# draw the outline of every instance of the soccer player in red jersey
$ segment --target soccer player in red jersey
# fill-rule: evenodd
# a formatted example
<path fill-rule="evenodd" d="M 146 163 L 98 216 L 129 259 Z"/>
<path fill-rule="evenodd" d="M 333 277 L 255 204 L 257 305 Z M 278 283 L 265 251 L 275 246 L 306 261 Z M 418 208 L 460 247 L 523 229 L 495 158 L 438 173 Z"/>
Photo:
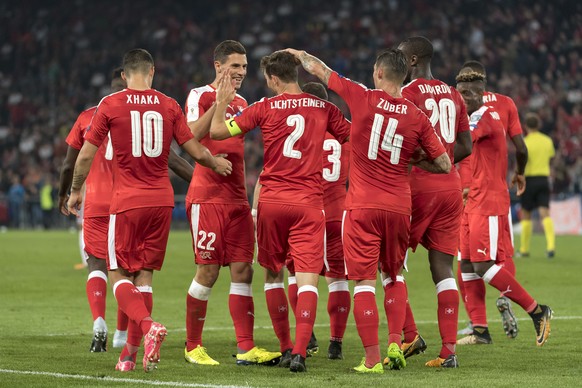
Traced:
<path fill-rule="evenodd" d="M 483 96 L 484 104 L 493 108 L 499 115 L 509 137 L 514 145 L 516 151 L 517 169 L 511 181 L 525 180 L 524 174 L 524 170 L 520 170 L 518 166 L 525 166 L 528 156 L 522 130 L 516 105 L 510 97 L 497 93 L 485 91 Z M 503 243 L 506 248 L 503 256 L 498 257 L 497 264 L 503 265 L 511 274 L 515 276 L 516 270 L 513 258 L 514 252 L 512 220 L 511 215 L 511 209 L 509 206 L 508 211 L 508 222 L 502 231 L 501 236 Z M 496 301 L 496 305 L 501 315 L 504 330 L 508 338 L 515 338 L 518 333 L 517 320 L 511 308 L 510 300 L 502 294 Z M 464 63 L 462 69 L 475 71 L 486 76 L 486 71 L 484 66 L 478 61 L 471 60 Z M 479 279 L 470 279 L 474 282 L 469 286 L 471 290 L 476 290 L 479 295 L 484 294 L 485 284 Z M 460 280 L 459 283 L 463 295 L 465 291 L 464 283 L 459 271 Z"/>
<path fill-rule="evenodd" d="M 106 263 L 107 247 L 107 235 L 109 220 L 109 207 L 111 200 L 113 183 L 112 164 L 113 150 L 107 138 L 97 152 L 93 166 L 87 178 L 84 203 L 83 238 L 83 249 L 88 257 L 87 262 L 89 273 L 86 290 L 90 308 L 94 320 L 93 329 L 94 335 L 90 349 L 91 352 L 97 352 L 106 351 L 108 330 L 105 320 L 105 314 L 107 287 L 107 267 Z M 81 113 L 67 137 L 68 150 L 61 171 L 59 190 L 59 209 L 63 215 L 70 215 L 66 205 L 73 175 L 73 169 L 80 150 L 84 142 L 85 130 L 89 125 L 97 107 L 92 107 Z M 122 347 L 126 343 L 128 322 L 127 316 L 118 307 L 117 326 L 113 340 L 113 347 Z M 169 161 L 170 168 L 174 169 L 177 174 L 189 181 L 192 175 L 192 166 L 172 151 Z M 122 68 L 113 70 L 111 85 L 112 92 L 117 92 L 125 88 L 126 84 L 121 76 Z"/>
<path fill-rule="evenodd" d="M 82 201 L 80 191 L 99 147 L 109 135 L 114 155 L 113 174 L 114 180 L 109 222 L 107 263 L 114 294 L 120 307 L 138 328 L 140 336 L 132 338 L 132 328 L 130 323 L 128 339 L 115 368 L 121 371 L 134 370 L 142 333 L 145 337 L 143 364 L 145 372 L 153 371 L 159 361 L 159 350 L 167 332 L 164 326 L 151 319 L 152 302 L 151 293 L 142 293 L 138 288 L 151 290 L 153 270 L 160 270 L 163 263 L 170 226 L 172 208 L 174 204 L 173 192 L 168 175 L 168 156 L 173 138 L 199 163 L 212 168 L 218 173 L 225 175 L 231 172 L 230 162 L 222 158 L 213 157 L 209 150 L 194 140 L 179 106 L 176 101 L 151 88 L 154 72 L 153 57 L 144 49 L 133 49 L 126 53 L 123 60 L 123 77 L 127 83 L 127 88 L 102 99 L 86 132 L 85 141 L 76 161 L 68 208 L 76 215 Z"/>
<path fill-rule="evenodd" d="M 352 155 L 350 163 L 349 184 L 343 220 L 343 241 L 348 278 L 355 281 L 353 310 L 357 328 L 366 354 L 361 364 L 354 369 L 361 373 L 383 373 L 378 336 L 379 319 L 375 296 L 376 274 L 379 262 L 388 284 L 385 291 L 389 329 L 388 351 L 389 365 L 392 369 L 399 369 L 407 365 L 401 349 L 401 337 L 405 315 L 407 295 L 403 279 L 399 274 L 402 269 L 408 244 L 410 228 L 411 200 L 408 166 L 418 146 L 427 154 L 417 164 L 436 172 L 449 173 L 451 166 L 450 159 L 425 114 L 409 101 L 402 97 L 401 86 L 408 71 L 405 55 L 398 49 L 385 50 L 378 56 L 374 65 L 373 79 L 376 89 L 368 89 L 362 85 L 342 77 L 330 69 L 321 61 L 305 52 L 288 49 L 299 58 L 306 70 L 320 79 L 348 104 L 352 117 L 351 137 Z"/>
<path fill-rule="evenodd" d="M 412 198 L 412 214 L 409 246 L 415 251 L 419 243 L 427 249 L 432 278 L 436 288 L 438 304 L 438 320 L 442 343 L 441 349 L 437 358 L 426 363 L 429 367 L 458 367 L 455 349 L 458 319 L 459 296 L 453 269 L 453 258 L 457 251 L 461 217 L 463 208 L 460 176 L 454 166 L 454 162 L 463 159 L 471 153 L 472 143 L 464 100 L 456 90 L 433 77 L 430 65 L 433 52 L 433 45 L 426 37 L 416 36 L 404 40 L 399 46 L 406 56 L 408 63 L 407 85 L 402 89 L 402 96 L 412 102 L 427 115 L 449 156 L 452 166 L 449 174 L 434 174 L 416 167 L 412 168 L 410 179 Z M 409 303 L 407 303 L 407 312 L 404 327 L 404 342 L 402 346 L 405 358 L 422 352 L 427 348 L 424 340 L 418 333 Z"/>
<path fill-rule="evenodd" d="M 305 372 L 306 347 L 312 333 L 316 312 L 318 295 L 317 288 L 319 274 L 324 264 L 325 217 L 323 210 L 322 167 L 322 150 L 326 132 L 330 131 L 341 144 L 349 137 L 350 124 L 335 105 L 303 92 L 298 84 L 297 59 L 288 52 L 278 51 L 261 59 L 261 66 L 268 85 L 277 95 L 271 98 L 264 98 L 250 106 L 234 118 L 224 121 L 226 108 L 235 96 L 235 90 L 225 77 L 220 84 L 216 99 L 217 103 L 211 126 L 211 137 L 215 139 L 227 139 L 260 127 L 263 134 L 264 144 L 264 170 L 259 179 L 262 185 L 257 217 L 258 261 L 266 270 L 265 288 L 268 308 L 283 354 L 280 364 L 294 372 Z M 298 289 L 295 346 L 291 342 L 289 330 L 288 307 L 282 279 L 285 262 L 289 253 L 293 261 Z"/>
<path fill-rule="evenodd" d="M 186 198 L 187 214 L 190 222 L 197 271 L 187 294 L 185 359 L 189 362 L 204 365 L 219 365 L 217 361 L 211 358 L 202 345 L 202 333 L 206 315 L 208 301 L 213 286 L 218 278 L 220 267 L 229 265 L 231 280 L 229 299 L 229 308 L 237 340 L 237 365 L 276 363 L 281 356 L 280 352 L 269 352 L 256 346 L 253 339 L 254 309 L 251 284 L 253 275 L 252 264 L 255 240 L 253 222 L 246 192 L 244 157 L 244 137 L 234 137 L 224 141 L 213 141 L 208 134 L 212 117 L 216 109 L 216 88 L 223 73 L 228 70 L 237 91 L 240 87 L 247 71 L 246 49 L 237 41 L 228 40 L 218 44 L 214 52 L 215 79 L 211 84 L 191 90 L 186 103 L 187 120 L 194 137 L 214 154 L 227 154 L 233 166 L 233 173 L 228 176 L 222 176 L 205 167 L 196 167 Z M 244 98 L 237 94 L 227 108 L 225 118 L 230 119 L 248 106 Z"/>
<path fill-rule="evenodd" d="M 507 166 L 507 154 L 506 131 L 498 112 L 483 103 L 483 96 L 485 85 L 485 75 L 465 68 L 457 77 L 457 88 L 465 101 L 470 118 L 470 123 L 474 145 L 471 160 L 471 181 L 461 227 L 461 271 L 465 281 L 467 305 L 477 311 L 470 315 L 473 320 L 473 334 L 458 341 L 458 344 L 492 343 L 487 327 L 484 303 L 484 293 L 478 294 L 468 289 L 473 281 L 466 281 L 473 278 L 480 278 L 500 291 L 530 314 L 536 331 L 536 344 L 542 347 L 550 334 L 550 321 L 553 311 L 547 306 L 538 304 L 507 269 L 495 263 L 498 256 L 504 257 L 505 241 L 500 236 L 508 220 L 509 194 L 506 180 Z M 525 188 L 525 180 L 516 178 L 519 196 Z M 526 161 L 517 158 L 518 173 L 524 170 Z"/>
<path fill-rule="evenodd" d="M 349 142 L 341 144 L 328 132 L 323 145 L 323 195 L 326 224 L 326 256 L 327 266 L 322 269 L 321 275 L 325 276 L 329 293 L 327 309 L 330 319 L 330 342 L 327 355 L 329 359 L 343 359 L 342 348 L 342 343 L 350 310 L 350 294 L 347 279 L 345 273 L 345 264 L 341 232 L 341 223 L 346 194 L 348 169 L 351 146 Z M 294 312 L 296 310 L 297 292 L 297 287 L 292 260 L 288 260 L 289 281 L 289 301 Z M 324 86 L 317 82 L 310 82 L 302 85 L 302 90 L 307 93 L 312 94 L 324 100 L 328 100 L 328 95 Z M 307 348 L 307 355 L 317 353 L 319 348 L 315 335 L 313 333 Z"/>

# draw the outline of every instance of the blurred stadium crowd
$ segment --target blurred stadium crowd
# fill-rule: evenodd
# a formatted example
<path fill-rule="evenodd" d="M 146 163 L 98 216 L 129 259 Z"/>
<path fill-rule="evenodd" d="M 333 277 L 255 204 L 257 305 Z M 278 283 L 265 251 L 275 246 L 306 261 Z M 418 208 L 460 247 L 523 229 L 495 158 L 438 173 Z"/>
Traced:
<path fill-rule="evenodd" d="M 249 72 L 240 92 L 251 103 L 268 94 L 258 67 L 261 57 L 275 50 L 290 47 L 304 49 L 323 59 L 334 69 L 352 79 L 371 85 L 370 70 L 379 49 L 396 46 L 407 35 L 425 35 L 434 42 L 436 53 L 433 63 L 433 76 L 453 85 L 456 73 L 466 59 L 478 59 L 487 66 L 489 89 L 511 96 L 515 101 L 522 117 L 528 111 L 537 111 L 543 119 L 543 131 L 553 138 L 557 151 L 552 170 L 553 194 L 558 196 L 581 192 L 582 162 L 580 143 L 582 132 L 582 3 L 575 1 L 526 1 L 494 0 L 490 1 L 368 0 L 327 2 L 310 0 L 213 2 L 160 0 L 139 3 L 83 0 L 46 2 L 22 0 L 16 7 L 10 1 L 0 5 L 0 225 L 50 227 L 56 218 L 55 200 L 59 171 L 66 152 L 65 138 L 80 111 L 98 103 L 101 97 L 107 94 L 111 70 L 118 65 L 124 52 L 131 48 L 142 47 L 150 51 L 156 60 L 155 88 L 184 103 L 190 88 L 212 82 L 214 75 L 212 53 L 216 44 L 225 39 L 237 39 L 245 45 L 249 62 Z M 253 187 L 262 166 L 262 150 L 259 133 L 255 131 L 247 137 L 247 185 Z M 176 194 L 185 194 L 188 185 L 173 177 Z M 346 111 L 344 106 L 336 97 L 335 102 Z"/>

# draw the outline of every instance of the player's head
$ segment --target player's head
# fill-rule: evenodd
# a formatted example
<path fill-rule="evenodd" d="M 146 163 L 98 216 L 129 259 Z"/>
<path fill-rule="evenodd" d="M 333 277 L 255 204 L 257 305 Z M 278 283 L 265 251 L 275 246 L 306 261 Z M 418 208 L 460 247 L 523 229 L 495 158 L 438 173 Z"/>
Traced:
<path fill-rule="evenodd" d="M 373 75 L 375 87 L 380 88 L 383 83 L 386 82 L 396 85 L 401 85 L 403 82 L 408 72 L 408 68 L 406 58 L 401 49 L 386 49 L 379 54 L 374 65 L 374 73 Z"/>
<path fill-rule="evenodd" d="M 239 89 L 247 73 L 247 64 L 246 51 L 244 47 L 240 42 L 232 40 L 226 40 L 217 45 L 214 51 L 214 65 L 216 72 L 217 79 L 222 72 L 229 69 L 231 77 L 235 82 L 235 89 Z"/>
<path fill-rule="evenodd" d="M 467 60 L 463 65 L 461 71 L 469 69 L 475 72 L 483 74 L 486 78 L 486 70 L 484 66 L 481 62 L 474 60 Z"/>
<path fill-rule="evenodd" d="M 318 82 L 309 82 L 305 84 L 304 84 L 302 88 L 302 90 L 306 93 L 308 93 L 320 98 L 324 100 L 328 100 L 328 94 L 326 89 L 323 84 L 322 84 Z"/>
<path fill-rule="evenodd" d="M 422 36 L 413 36 L 402 41 L 398 47 L 398 49 L 402 50 L 406 58 L 408 65 L 408 73 L 405 82 L 409 82 L 413 68 L 430 66 L 430 63 L 434 52 L 433 45 L 430 40 Z"/>
<path fill-rule="evenodd" d="M 525 119 L 525 125 L 528 132 L 537 131 L 539 131 L 541 127 L 541 122 L 540 118 L 538 114 L 533 112 L 530 112 L 526 114 Z"/>
<path fill-rule="evenodd" d="M 284 51 L 277 51 L 262 58 L 260 66 L 266 80 L 268 87 L 278 94 L 282 86 L 292 83 L 297 83 L 298 79 L 298 65 L 300 65 L 300 61 L 293 55 Z"/>
<path fill-rule="evenodd" d="M 115 68 L 112 72 L 111 79 L 111 91 L 114 92 L 120 91 L 126 88 L 127 84 L 125 80 L 124 80 L 122 76 L 123 68 L 121 67 L 117 67 L 119 68 Z"/>
<path fill-rule="evenodd" d="M 123 58 L 123 70 L 122 77 L 127 80 L 129 78 L 135 75 L 142 75 L 150 78 L 150 86 L 153 79 L 154 69 L 154 63 L 153 58 L 147 50 L 138 48 L 128 51 Z"/>
<path fill-rule="evenodd" d="M 482 73 L 476 72 L 468 68 L 463 68 L 456 78 L 457 84 L 457 89 L 463 98 L 468 112 L 470 114 L 480 108 L 483 104 L 483 96 L 485 89 L 485 77 Z"/>

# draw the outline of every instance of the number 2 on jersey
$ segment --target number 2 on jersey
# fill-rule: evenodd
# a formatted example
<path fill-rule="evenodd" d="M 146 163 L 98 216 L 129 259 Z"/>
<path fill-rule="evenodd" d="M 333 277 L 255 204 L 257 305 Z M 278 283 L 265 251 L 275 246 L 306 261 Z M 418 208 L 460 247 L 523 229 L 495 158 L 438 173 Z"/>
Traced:
<path fill-rule="evenodd" d="M 396 135 L 396 129 L 398 125 L 398 119 L 390 118 L 388 122 L 383 140 L 380 148 L 391 153 L 390 160 L 391 164 L 395 165 L 399 163 L 400 155 L 403 142 L 403 135 Z M 371 160 L 376 160 L 378 155 L 381 133 L 384 120 L 384 116 L 375 113 L 370 139 L 368 154 L 368 158 Z"/>
<path fill-rule="evenodd" d="M 438 103 L 434 99 L 430 98 L 425 101 L 425 108 L 432 112 L 429 119 L 432 126 L 435 128 L 438 122 L 441 135 L 445 142 L 450 144 L 455 142 L 455 134 L 456 112 L 455 104 L 451 99 L 445 98 L 441 99 Z"/>
<path fill-rule="evenodd" d="M 162 140 L 163 138 L 163 117 L 159 112 L 153 111 L 145 111 L 142 118 L 139 111 L 130 111 L 132 132 L 132 155 L 135 157 L 142 157 L 142 148 L 145 155 L 153 158 L 161 155 L 163 148 Z"/>
<path fill-rule="evenodd" d="M 294 126 L 295 128 L 287 138 L 284 144 L 283 155 L 287 157 L 297 159 L 301 159 L 302 154 L 301 151 L 293 149 L 294 145 L 300 138 L 303 135 L 305 127 L 305 120 L 303 116 L 298 114 L 289 115 L 286 122 L 288 126 Z"/>

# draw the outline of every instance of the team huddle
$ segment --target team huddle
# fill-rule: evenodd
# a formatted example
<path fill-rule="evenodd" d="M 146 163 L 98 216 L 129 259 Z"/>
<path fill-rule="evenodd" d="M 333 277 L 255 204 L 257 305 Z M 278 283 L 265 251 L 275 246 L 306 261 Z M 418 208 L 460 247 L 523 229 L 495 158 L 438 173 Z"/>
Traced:
<path fill-rule="evenodd" d="M 510 300 L 529 313 L 535 326 L 537 346 L 543 346 L 550 334 L 551 308 L 538 303 L 515 279 L 507 181 L 507 133 L 516 147 L 517 167 L 512 182 L 523 192 L 527 154 L 514 104 L 485 102 L 486 69 L 474 60 L 462 66 L 454 88 L 434 78 L 431 73 L 432 43 L 424 37 L 412 37 L 378 55 L 373 68 L 374 89 L 339 75 L 319 59 L 303 51 L 287 49 L 263 57 L 260 66 L 268 87 L 276 94 L 249 105 L 238 92 L 247 72 L 246 50 L 238 41 L 222 41 L 214 51 L 215 80 L 210 84 L 190 90 L 184 113 L 176 101 L 151 88 L 155 71 L 153 57 L 141 48 L 125 53 L 122 68 L 113 72 L 112 93 L 80 115 L 67 139 L 69 147 L 61 175 L 59 198 L 60 212 L 78 214 L 83 203 L 83 236 L 89 272 L 86 290 L 94 321 L 91 352 L 106 351 L 108 330 L 104 319 L 107 282 L 109 278 L 119 309 L 113 347 L 123 347 L 115 369 L 125 372 L 134 370 L 143 337 L 143 367 L 147 373 L 156 368 L 167 329 L 152 318 L 153 271 L 162 268 L 168 239 L 174 198 L 167 168 L 191 183 L 185 200 L 197 270 L 186 296 L 186 342 L 183 356 L 190 363 L 211 366 L 220 364 L 205 349 L 202 338 L 208 302 L 221 267 L 229 266 L 231 279 L 228 305 L 237 338 L 237 365 L 277 365 L 293 372 L 306 372 L 306 358 L 319 349 L 313 330 L 317 310 L 319 277 L 324 275 L 329 291 L 330 340 L 327 355 L 330 360 L 343 359 L 342 343 L 351 309 L 365 354 L 355 371 L 359 373 L 383 373 L 387 369 L 404 369 L 408 357 L 424 352 L 427 346 L 414 321 L 404 277 L 408 248 L 415 250 L 419 244 L 426 248 L 438 301 L 438 322 L 442 343 L 438 356 L 425 364 L 429 367 L 458 368 L 456 345 L 491 344 L 485 310 L 485 281 L 503 293 L 497 302 L 507 336 L 514 338 L 518 331 Z M 256 244 L 258 262 L 265 270 L 265 293 L 268 311 L 280 347 L 276 352 L 256 346 L 253 335 L 255 313 L 251 285 Z M 251 207 L 247 199 L 244 159 L 244 134 L 258 127 L 263 134 L 264 162 Z M 385 312 L 388 323 L 387 353 L 381 355 L 376 284 L 379 271 L 382 279 Z M 460 291 L 473 327 L 467 336 L 456 341 Z M 328 98 L 326 88 L 335 92 L 349 107 L 351 123 Z M 195 169 L 170 149 L 173 139 L 199 164 Z M 299 65 L 322 82 L 298 85 Z M 460 261 L 457 287 L 452 263 L 458 252 Z M 295 319 L 295 336 L 290 335 L 289 306 Z M 287 294 L 284 286 L 285 267 L 289 273 Z M 348 280 L 355 282 L 351 296 Z"/>

